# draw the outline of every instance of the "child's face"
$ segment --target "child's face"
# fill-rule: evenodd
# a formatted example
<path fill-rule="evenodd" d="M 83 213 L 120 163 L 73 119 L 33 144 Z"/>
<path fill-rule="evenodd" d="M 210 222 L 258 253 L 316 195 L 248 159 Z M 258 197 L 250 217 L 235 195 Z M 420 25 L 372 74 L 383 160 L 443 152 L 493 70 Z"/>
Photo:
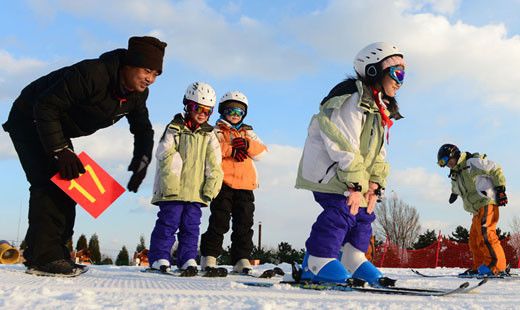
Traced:
<path fill-rule="evenodd" d="M 233 125 L 239 123 L 242 119 L 244 114 L 245 114 L 244 110 L 243 110 L 239 108 L 228 108 L 224 110 L 225 119 Z"/>
<path fill-rule="evenodd" d="M 191 119 L 199 124 L 202 124 L 208 121 L 210 115 L 211 115 L 212 111 L 212 107 L 205 106 L 200 104 L 194 104 L 187 106 L 188 110 L 189 116 Z"/>
<path fill-rule="evenodd" d="M 396 94 L 402 84 L 404 77 L 404 68 L 401 66 L 394 66 L 396 67 L 391 67 L 389 73 L 385 74 L 382 80 L 382 88 L 383 88 L 386 95 L 391 97 L 395 97 Z"/>
<path fill-rule="evenodd" d="M 451 169 L 452 169 L 456 166 L 457 162 L 457 159 L 455 158 L 450 158 L 447 164 L 447 166 Z"/>

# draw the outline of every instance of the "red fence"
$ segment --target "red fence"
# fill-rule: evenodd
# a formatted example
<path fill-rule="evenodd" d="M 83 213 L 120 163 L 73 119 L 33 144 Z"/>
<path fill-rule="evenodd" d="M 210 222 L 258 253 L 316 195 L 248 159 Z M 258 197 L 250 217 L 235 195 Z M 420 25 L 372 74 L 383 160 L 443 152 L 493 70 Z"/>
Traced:
<path fill-rule="evenodd" d="M 470 268 L 472 264 L 472 256 L 467 243 L 460 243 L 452 241 L 445 237 L 439 235 L 438 241 L 427 247 L 417 250 L 400 249 L 394 244 L 387 242 L 376 248 L 373 262 L 376 266 L 381 267 L 414 268 L 456 267 Z M 516 255 L 514 248 L 508 243 L 509 237 L 500 241 L 504 250 L 507 262 L 510 266 L 520 267 L 518 255 Z"/>

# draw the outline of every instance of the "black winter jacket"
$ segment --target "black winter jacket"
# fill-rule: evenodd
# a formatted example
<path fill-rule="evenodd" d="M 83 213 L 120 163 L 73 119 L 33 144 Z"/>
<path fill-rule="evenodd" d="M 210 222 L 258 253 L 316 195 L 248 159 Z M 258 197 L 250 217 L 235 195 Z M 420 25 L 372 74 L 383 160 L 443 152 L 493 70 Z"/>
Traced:
<path fill-rule="evenodd" d="M 84 60 L 73 65 L 59 69 L 34 81 L 23 89 L 19 97 L 15 100 L 7 121 L 3 126 L 5 130 L 15 135 L 38 134 L 45 150 L 50 153 L 54 151 L 70 145 L 70 138 L 88 136 L 98 130 L 112 125 L 125 116 L 129 123 L 131 132 L 134 136 L 134 157 L 145 155 L 150 159 L 153 147 L 153 132 L 146 105 L 146 100 L 148 96 L 148 89 L 141 93 L 136 92 L 130 93 L 123 97 L 120 93 L 119 70 L 126 53 L 126 49 L 117 49 L 103 54 L 97 59 Z"/>

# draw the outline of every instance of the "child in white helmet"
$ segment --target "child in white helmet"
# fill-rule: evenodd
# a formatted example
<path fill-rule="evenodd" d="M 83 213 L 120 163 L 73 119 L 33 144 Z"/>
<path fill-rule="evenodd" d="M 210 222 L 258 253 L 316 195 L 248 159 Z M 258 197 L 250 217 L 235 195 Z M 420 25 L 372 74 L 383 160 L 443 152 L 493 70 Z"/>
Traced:
<path fill-rule="evenodd" d="M 171 249 L 176 239 L 174 234 L 178 231 L 177 265 L 181 271 L 181 276 L 193 276 L 197 274 L 197 266 L 196 259 L 198 252 L 199 227 L 201 222 L 201 208 L 207 206 L 218 193 L 220 189 L 223 177 L 221 166 L 222 160 L 220 146 L 213 127 L 207 123 L 215 105 L 216 97 L 214 89 L 208 84 L 200 82 L 195 82 L 188 87 L 183 99 L 184 109 L 184 115 L 180 113 L 168 124 L 159 142 L 156 152 L 157 164 L 152 203 L 159 206 L 158 218 L 151 236 L 149 258 L 152 270 L 159 270 L 163 272 L 169 272 L 171 263 Z"/>
<path fill-rule="evenodd" d="M 350 78 L 336 85 L 321 102 L 319 114 L 314 115 L 311 121 L 298 172 L 296 187 L 312 191 L 315 199 L 323 210 L 312 227 L 310 235 L 306 242 L 306 254 L 303 261 L 301 279 L 305 281 L 322 282 L 344 282 L 352 277 L 364 280 L 373 285 L 388 285 L 391 280 L 384 277 L 379 271 L 365 256 L 370 240 L 372 231 L 371 224 L 375 220 L 374 207 L 384 189 L 389 167 L 385 159 L 384 139 L 393 123 L 392 118 L 397 119 L 401 117 L 394 97 L 403 83 L 405 64 L 403 55 L 393 44 L 378 42 L 369 45 L 360 51 L 354 61 L 354 68 L 357 74 L 357 78 Z"/>
<path fill-rule="evenodd" d="M 251 266 L 249 261 L 253 248 L 253 217 L 255 208 L 253 190 L 258 187 L 258 178 L 253 160 L 257 160 L 267 151 L 266 147 L 253 131 L 252 126 L 242 123 L 248 111 L 248 101 L 246 96 L 238 91 L 232 91 L 225 94 L 220 100 L 218 111 L 221 116 L 216 125 L 217 136 L 222 150 L 222 166 L 224 173 L 224 178 L 221 191 L 210 206 L 211 214 L 207 231 L 201 237 L 201 268 L 207 271 L 217 267 L 216 259 L 222 252 L 223 235 L 229 231 L 231 217 L 232 221 L 231 248 L 230 253 L 234 273 L 251 273 Z"/>

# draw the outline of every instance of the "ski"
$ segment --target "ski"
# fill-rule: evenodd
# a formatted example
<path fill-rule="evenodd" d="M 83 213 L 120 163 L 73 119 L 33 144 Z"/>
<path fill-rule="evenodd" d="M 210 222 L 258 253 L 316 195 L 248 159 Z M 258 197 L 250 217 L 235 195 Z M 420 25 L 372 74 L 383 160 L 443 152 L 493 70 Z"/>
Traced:
<path fill-rule="evenodd" d="M 400 287 L 365 287 L 351 286 L 347 284 L 311 283 L 282 282 L 278 283 L 252 282 L 238 282 L 247 286 L 270 288 L 276 285 L 289 285 L 296 288 L 324 291 L 335 291 L 362 292 L 381 294 L 403 295 L 418 296 L 446 296 L 461 293 L 467 293 L 481 286 L 487 282 L 487 279 L 484 279 L 477 284 L 472 286 L 468 282 L 464 282 L 454 289 L 423 289 Z"/>
<path fill-rule="evenodd" d="M 241 272 L 232 271 L 230 274 L 234 275 L 247 276 L 257 278 L 263 278 L 268 279 L 266 278 L 271 278 L 277 275 L 283 276 L 285 273 L 281 268 L 277 267 L 274 267 L 276 268 L 266 270 L 259 274 L 252 270 L 253 269 L 246 268 Z"/>
<path fill-rule="evenodd" d="M 412 272 L 422 277 L 429 278 L 436 278 L 451 277 L 451 278 L 455 277 L 465 279 L 507 279 L 520 279 L 520 275 L 518 274 L 507 274 L 491 276 L 478 275 L 478 274 L 474 275 L 470 275 L 450 274 L 426 274 L 414 269 L 411 269 Z"/>
<path fill-rule="evenodd" d="M 31 268 L 27 269 L 25 273 L 38 276 L 53 277 L 69 278 L 76 277 L 88 271 L 89 268 L 85 266 L 84 268 L 75 268 L 73 273 L 69 274 L 63 274 L 46 272 Z"/>
<path fill-rule="evenodd" d="M 228 273 L 227 274 L 227 269 L 223 268 L 212 268 L 211 270 L 203 271 L 198 271 L 197 273 L 182 271 L 177 269 L 173 271 L 171 270 L 159 270 L 151 268 L 147 268 L 140 271 L 146 273 L 151 273 L 169 276 L 180 277 L 192 277 L 196 276 L 209 277 L 226 277 Z"/>

